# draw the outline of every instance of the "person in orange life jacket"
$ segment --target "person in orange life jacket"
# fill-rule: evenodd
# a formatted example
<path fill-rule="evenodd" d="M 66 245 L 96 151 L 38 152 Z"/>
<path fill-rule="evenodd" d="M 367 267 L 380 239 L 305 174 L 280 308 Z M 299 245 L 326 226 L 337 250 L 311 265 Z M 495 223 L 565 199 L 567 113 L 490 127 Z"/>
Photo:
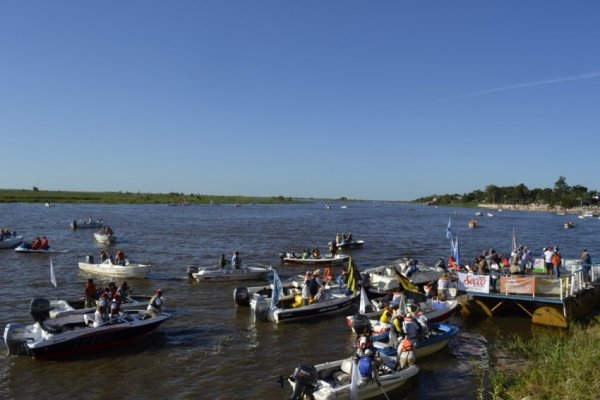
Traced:
<path fill-rule="evenodd" d="M 124 252 L 121 250 L 119 250 L 116 255 L 115 260 L 115 264 L 125 265 L 126 263 L 126 258 Z"/>
<path fill-rule="evenodd" d="M 358 365 L 358 369 L 361 376 L 363 382 L 371 381 L 377 384 L 377 386 L 382 386 L 378 378 L 379 374 L 379 370 L 382 361 L 372 349 L 367 349 L 364 356 L 359 359 Z"/>
<path fill-rule="evenodd" d="M 560 269 L 562 265 L 562 258 L 560 253 L 558 247 L 555 247 L 553 253 L 552 260 L 553 270 L 556 278 L 560 278 Z"/>
<path fill-rule="evenodd" d="M 398 363 L 398 370 L 401 370 L 416 364 L 416 357 L 413 350 L 414 346 L 412 342 L 406 338 L 400 337 L 398 341 L 397 359 Z"/>
<path fill-rule="evenodd" d="M 97 289 L 92 278 L 89 278 L 84 287 L 85 287 L 85 303 L 84 308 L 96 307 L 96 300 L 98 297 Z"/>
<path fill-rule="evenodd" d="M 37 250 L 41 248 L 42 242 L 40 238 L 38 236 L 32 244 L 31 247 L 32 250 Z"/>
<path fill-rule="evenodd" d="M 110 316 L 111 320 L 113 318 L 118 317 L 119 314 L 121 310 L 120 311 L 121 303 L 121 296 L 117 293 L 111 302 L 110 307 Z"/>
<path fill-rule="evenodd" d="M 41 245 L 41 249 L 48 250 L 49 248 L 49 242 L 46 236 L 44 236 Z"/>
<path fill-rule="evenodd" d="M 159 316 L 162 312 L 162 308 L 163 304 L 162 293 L 163 295 L 162 289 L 157 289 L 156 294 L 150 299 L 149 304 L 147 308 L 147 313 L 152 317 Z"/>

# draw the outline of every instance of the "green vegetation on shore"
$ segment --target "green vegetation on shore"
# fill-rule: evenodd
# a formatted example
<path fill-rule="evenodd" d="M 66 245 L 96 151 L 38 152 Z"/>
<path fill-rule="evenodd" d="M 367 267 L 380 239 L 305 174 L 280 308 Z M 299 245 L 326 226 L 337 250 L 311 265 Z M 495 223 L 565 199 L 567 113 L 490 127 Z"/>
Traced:
<path fill-rule="evenodd" d="M 35 187 L 31 190 L 19 189 L 0 189 L 0 203 L 79 203 L 102 204 L 170 204 L 177 205 L 200 204 L 288 204 L 307 202 L 315 199 L 302 199 L 282 196 L 264 197 L 240 196 L 228 196 L 174 193 L 163 194 L 159 193 L 105 192 L 48 191 L 43 191 Z M 339 202 L 352 201 L 344 198 L 334 200 Z"/>
<path fill-rule="evenodd" d="M 434 205 L 445 205 L 476 206 L 479 204 L 504 204 L 521 205 L 544 204 L 551 208 L 557 208 L 570 209 L 575 207 L 592 206 L 598 206 L 600 202 L 599 192 L 580 185 L 571 186 L 567 184 L 566 178 L 561 176 L 555 184 L 553 189 L 548 188 L 544 189 L 530 189 L 523 184 L 505 187 L 500 187 L 493 185 L 488 185 L 484 191 L 478 190 L 460 195 L 456 194 L 434 195 L 417 199 L 414 201 L 416 202 Z"/>
<path fill-rule="evenodd" d="M 502 341 L 501 348 L 515 353 L 526 360 L 526 365 L 521 368 L 511 368 L 507 371 L 502 371 L 490 377 L 491 393 L 493 399 L 526 399 L 533 400 L 538 399 L 551 400 L 574 399 L 590 399 L 597 398 L 600 391 L 600 369 L 598 369 L 598 360 L 600 360 L 600 325 L 596 324 L 589 326 L 573 325 L 567 335 L 561 336 L 549 333 L 540 334 L 530 339 L 523 339 L 515 335 Z"/>

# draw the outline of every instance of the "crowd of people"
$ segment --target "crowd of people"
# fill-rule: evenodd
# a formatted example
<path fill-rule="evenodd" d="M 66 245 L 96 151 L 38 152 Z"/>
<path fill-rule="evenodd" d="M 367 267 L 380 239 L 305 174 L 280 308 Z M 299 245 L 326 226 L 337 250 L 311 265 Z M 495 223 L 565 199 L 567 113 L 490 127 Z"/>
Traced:
<path fill-rule="evenodd" d="M 125 265 L 129 264 L 129 261 L 122 250 L 119 250 L 116 252 L 114 257 L 108 253 L 104 248 L 100 252 L 100 262 L 104 262 L 108 260 L 113 264 L 120 265 Z"/>
<path fill-rule="evenodd" d="M 94 327 L 98 326 L 107 321 L 119 316 L 121 312 L 121 307 L 123 302 L 133 302 L 130 296 L 133 290 L 125 280 L 118 287 L 116 282 L 112 281 L 102 289 L 98 288 L 95 284 L 93 278 L 89 278 L 84 286 L 85 301 L 84 308 L 96 308 L 95 315 Z M 149 301 L 146 310 L 147 314 L 151 317 L 161 315 L 163 306 L 162 289 L 158 289 Z"/>
<path fill-rule="evenodd" d="M 9 239 L 13 237 L 16 237 L 17 235 L 16 231 L 11 231 L 7 228 L 0 228 L 0 241 L 2 241 L 6 239 Z"/>

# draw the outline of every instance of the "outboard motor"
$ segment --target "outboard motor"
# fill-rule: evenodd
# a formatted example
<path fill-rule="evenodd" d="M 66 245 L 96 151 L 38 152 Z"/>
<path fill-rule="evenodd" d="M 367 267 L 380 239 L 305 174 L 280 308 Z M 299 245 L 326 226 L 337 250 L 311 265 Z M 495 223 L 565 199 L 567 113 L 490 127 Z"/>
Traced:
<path fill-rule="evenodd" d="M 42 324 L 45 320 L 49 318 L 50 306 L 50 301 L 46 299 L 42 298 L 34 298 L 30 304 L 30 313 L 34 321 Z"/>
<path fill-rule="evenodd" d="M 369 317 L 363 314 L 358 314 L 351 317 L 351 327 L 354 333 L 360 335 L 366 332 L 371 329 L 370 320 L 369 322 Z"/>
<path fill-rule="evenodd" d="M 192 266 L 188 266 L 187 269 L 187 274 L 189 278 L 192 278 L 194 273 L 197 273 L 198 271 L 198 267 Z"/>
<path fill-rule="evenodd" d="M 261 319 L 266 319 L 269 308 L 266 298 L 260 295 L 256 294 L 255 294 L 253 298 L 254 303 L 250 305 L 253 311 L 256 318 Z"/>
<path fill-rule="evenodd" d="M 250 300 L 248 290 L 246 287 L 240 287 L 235 289 L 234 290 L 233 295 L 235 303 L 239 306 L 249 306 Z"/>
<path fill-rule="evenodd" d="M 317 381 L 318 377 L 317 371 L 314 366 L 299 364 L 295 369 L 293 374 L 288 378 L 290 382 L 294 382 L 294 391 L 290 400 L 301 400 L 305 398 L 305 396 L 311 398 L 318 385 Z"/>
<path fill-rule="evenodd" d="M 91 255 L 87 255 L 86 258 L 86 263 L 93 264 L 94 262 L 94 257 Z"/>

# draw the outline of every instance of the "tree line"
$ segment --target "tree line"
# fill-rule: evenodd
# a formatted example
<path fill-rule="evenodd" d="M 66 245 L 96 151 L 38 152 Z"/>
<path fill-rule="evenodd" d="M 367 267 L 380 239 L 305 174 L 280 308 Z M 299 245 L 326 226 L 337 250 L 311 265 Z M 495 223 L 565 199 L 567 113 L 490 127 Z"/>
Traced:
<path fill-rule="evenodd" d="M 500 187 L 495 185 L 490 185 L 486 186 L 485 190 L 476 190 L 470 193 L 458 194 L 433 195 L 415 200 L 415 202 L 439 205 L 492 204 L 542 205 L 547 205 L 552 208 L 557 207 L 568 209 L 576 207 L 581 207 L 598 206 L 600 198 L 598 191 L 594 190 L 590 190 L 586 187 L 581 185 L 568 185 L 565 177 L 561 176 L 555 183 L 553 188 L 543 188 L 530 189 L 522 183 L 515 186 Z"/>

